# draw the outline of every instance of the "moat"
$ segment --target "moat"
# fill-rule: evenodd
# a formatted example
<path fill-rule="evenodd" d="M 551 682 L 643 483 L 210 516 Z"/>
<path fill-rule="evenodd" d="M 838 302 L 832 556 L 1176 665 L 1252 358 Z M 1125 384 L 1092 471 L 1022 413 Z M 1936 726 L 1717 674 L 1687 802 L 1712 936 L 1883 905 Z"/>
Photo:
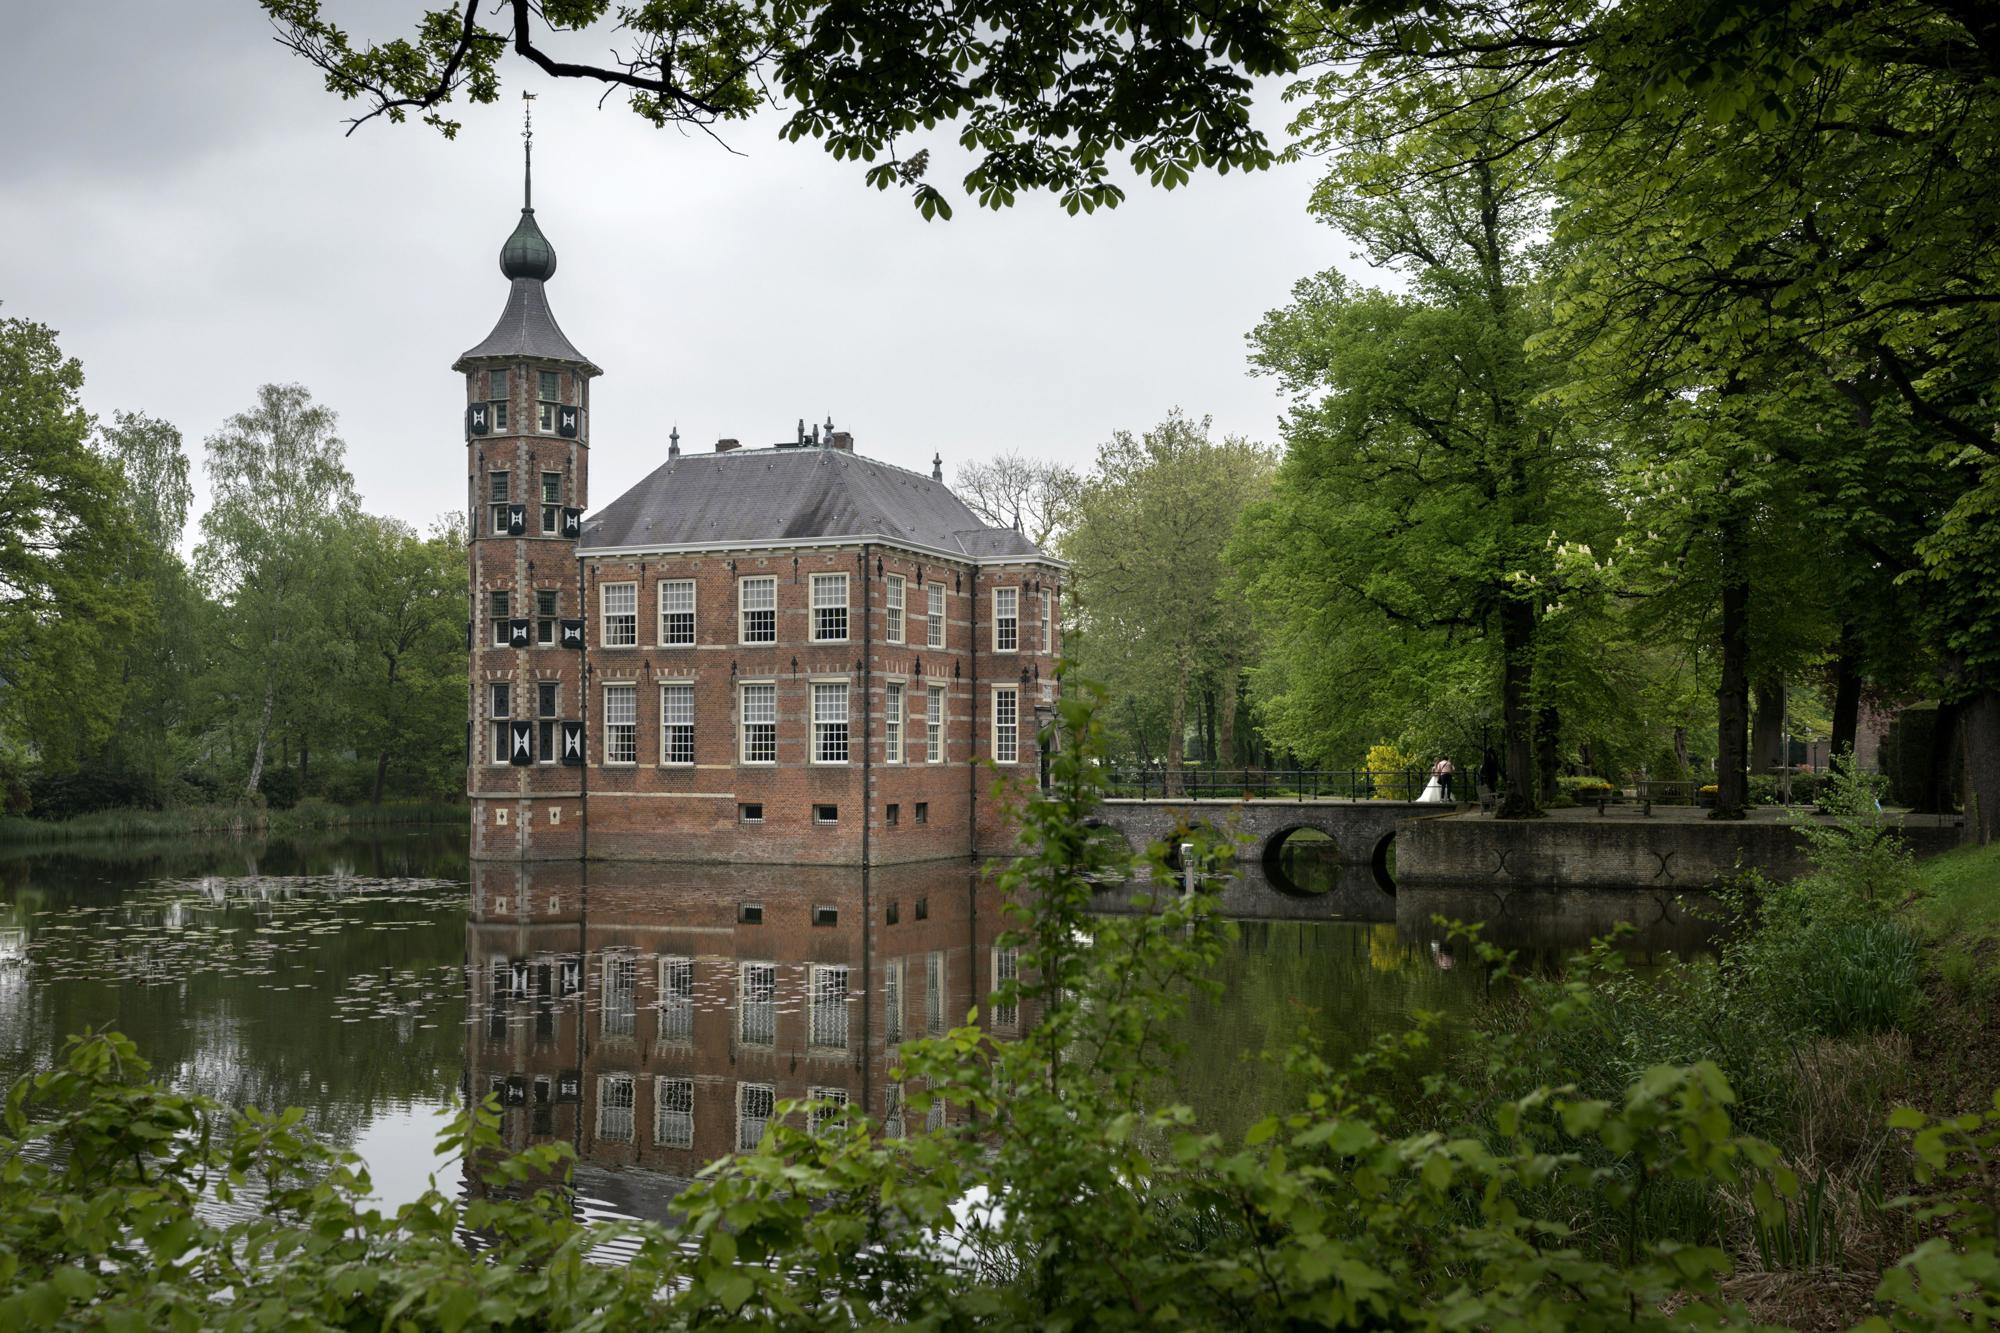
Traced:
<path fill-rule="evenodd" d="M 80 847 L 0 862 L 0 1075 L 45 1066 L 70 1033 L 111 1026 L 130 1034 L 167 1082 L 235 1106 L 303 1107 L 320 1133 L 362 1154 L 385 1201 L 414 1196 L 431 1170 L 455 1188 L 458 1168 L 433 1155 L 441 1112 L 491 1091 L 506 1105 L 504 1134 L 516 1146 L 560 1137 L 579 1149 L 579 1194 L 592 1211 L 657 1215 L 694 1170 L 755 1137 L 773 1102 L 810 1096 L 843 1100 L 908 1133 L 892 1071 L 896 1044 L 962 1022 L 1009 966 L 998 892 L 969 861 L 859 869 L 469 863 L 462 831 L 434 830 L 371 838 Z M 1178 1091 L 1215 1128 L 1237 1128 L 1286 1098 L 1279 1066 L 1258 1056 L 1309 1030 L 1336 1056 L 1404 1023 L 1420 1008 L 1463 1018 L 1484 1000 L 1481 966 L 1430 922 L 1433 915 L 1493 919 L 1490 934 L 1539 963 L 1620 917 L 1637 923 L 1636 957 L 1703 948 L 1710 926 L 1666 896 L 1501 898 L 1487 891 L 1386 894 L 1362 870 L 1296 866 L 1301 892 L 1279 892 L 1253 872 L 1223 898 L 1240 922 L 1220 966 L 1220 995 L 1191 1014 Z M 987 1020 L 1004 1039 L 1029 1019 L 1003 1012 Z"/>

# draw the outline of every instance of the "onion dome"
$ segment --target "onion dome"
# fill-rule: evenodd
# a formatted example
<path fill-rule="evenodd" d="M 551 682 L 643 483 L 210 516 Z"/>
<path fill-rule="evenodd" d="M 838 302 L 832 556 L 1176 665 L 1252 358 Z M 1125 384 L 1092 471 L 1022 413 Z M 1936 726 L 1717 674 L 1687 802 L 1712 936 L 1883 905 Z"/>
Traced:
<path fill-rule="evenodd" d="M 519 222 L 504 244 L 500 256 L 500 266 L 504 275 L 510 279 L 524 278 L 543 282 L 553 276 L 557 265 L 556 251 L 537 226 L 532 207 L 524 207 Z"/>

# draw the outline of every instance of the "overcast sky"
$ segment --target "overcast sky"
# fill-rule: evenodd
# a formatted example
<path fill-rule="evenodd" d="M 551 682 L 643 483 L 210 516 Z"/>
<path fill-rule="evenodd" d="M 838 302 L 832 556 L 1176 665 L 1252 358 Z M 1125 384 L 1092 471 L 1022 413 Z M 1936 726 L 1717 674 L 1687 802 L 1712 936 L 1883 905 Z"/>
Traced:
<path fill-rule="evenodd" d="M 1272 382 L 1247 375 L 1243 335 L 1305 275 L 1350 260 L 1351 245 L 1304 212 L 1317 172 L 1311 165 L 1197 181 L 1172 193 L 1136 188 L 1116 211 L 1072 219 L 1042 196 L 992 214 L 957 196 L 955 160 L 939 152 L 958 209 L 951 223 L 924 222 L 903 195 L 866 189 L 857 166 L 775 138 L 773 120 L 732 129 L 733 157 L 703 137 L 650 129 L 618 101 L 505 60 L 501 105 L 458 112 L 466 125 L 455 143 L 420 124 L 376 121 L 343 138 L 343 108 L 305 63 L 279 47 L 253 0 L 82 0 L 13 6 L 0 62 L 0 313 L 50 324 L 84 366 L 89 410 L 139 409 L 177 424 L 200 471 L 202 441 L 268 381 L 300 381 L 336 412 L 367 507 L 421 524 L 463 504 L 462 387 L 449 365 L 493 326 L 506 292 L 496 256 L 520 209 L 520 88 L 536 91 L 536 215 L 560 256 L 549 299 L 568 337 L 606 371 L 594 388 L 592 507 L 601 507 L 659 462 L 676 423 L 685 448 L 708 449 L 719 435 L 768 444 L 830 414 L 866 454 L 926 470 L 935 451 L 952 467 L 1011 448 L 1082 463 L 1117 428 L 1144 429 L 1176 405 L 1213 416 L 1218 430 L 1275 442 L 1281 401 Z M 403 35 L 419 0 L 329 0 L 328 11 L 357 37 Z M 1269 98 L 1266 129 L 1281 137 L 1285 107 Z"/>

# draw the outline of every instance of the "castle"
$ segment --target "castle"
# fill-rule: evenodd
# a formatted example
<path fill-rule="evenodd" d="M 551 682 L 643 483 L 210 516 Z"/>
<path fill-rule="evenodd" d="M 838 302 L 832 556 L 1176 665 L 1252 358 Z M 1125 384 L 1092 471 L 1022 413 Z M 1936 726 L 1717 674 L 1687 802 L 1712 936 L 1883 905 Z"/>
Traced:
<path fill-rule="evenodd" d="M 983 854 L 1011 848 L 1013 832 L 993 775 L 1021 787 L 1037 779 L 1036 719 L 1053 701 L 1064 566 L 1013 529 L 986 526 L 943 484 L 940 459 L 927 476 L 861 457 L 849 432 L 800 424 L 792 439 L 759 449 L 721 438 L 710 453 L 681 455 L 677 430 L 660 467 L 600 511 L 588 508 L 591 382 L 602 372 L 560 330 L 546 298 L 557 255 L 535 221 L 529 172 L 520 219 L 499 256 L 510 289 L 498 324 L 453 365 L 465 381 L 471 613 L 468 779 L 474 859 L 632 859 L 869 865 Z"/>

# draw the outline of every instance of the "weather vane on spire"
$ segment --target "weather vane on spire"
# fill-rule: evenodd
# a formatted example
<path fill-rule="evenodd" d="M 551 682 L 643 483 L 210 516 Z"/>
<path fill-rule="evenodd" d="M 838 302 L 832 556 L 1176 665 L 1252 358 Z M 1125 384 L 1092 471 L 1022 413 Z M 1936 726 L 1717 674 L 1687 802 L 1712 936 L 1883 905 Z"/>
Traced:
<path fill-rule="evenodd" d="M 537 94 L 523 90 L 522 95 L 524 110 L 524 208 L 532 210 L 532 103 Z"/>

